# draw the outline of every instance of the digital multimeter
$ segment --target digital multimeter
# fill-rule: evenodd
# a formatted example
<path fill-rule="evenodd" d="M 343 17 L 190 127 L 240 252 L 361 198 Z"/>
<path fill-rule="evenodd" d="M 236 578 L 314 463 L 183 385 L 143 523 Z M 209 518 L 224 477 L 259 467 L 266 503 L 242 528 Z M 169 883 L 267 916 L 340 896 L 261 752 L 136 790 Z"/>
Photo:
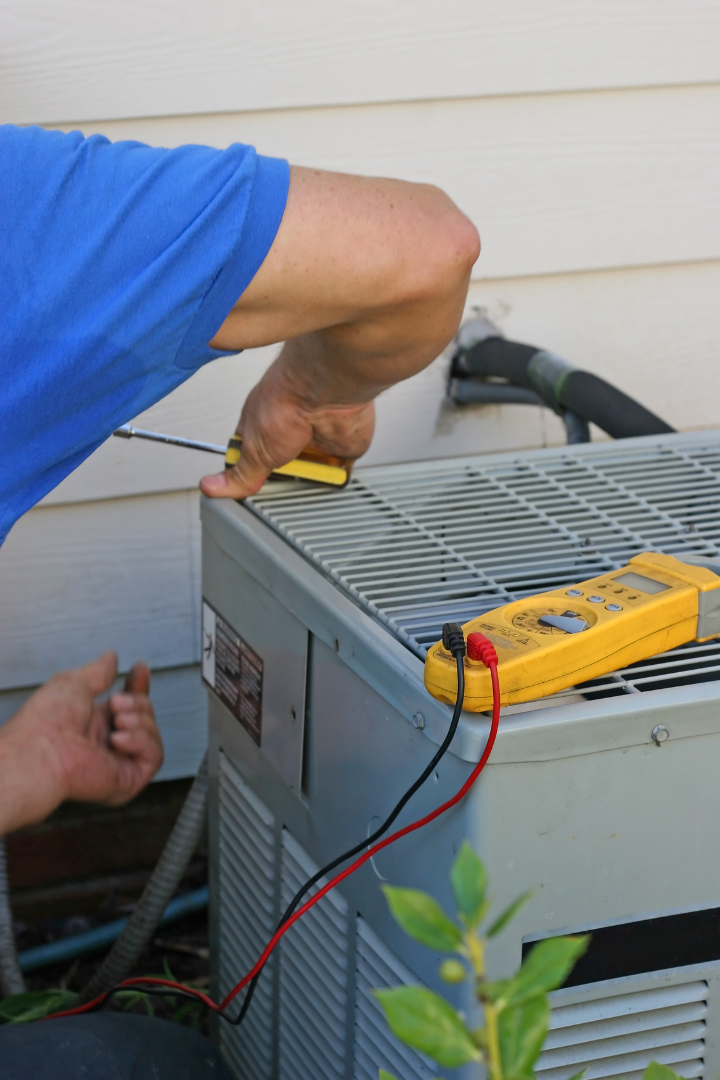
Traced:
<path fill-rule="evenodd" d="M 497 653 L 502 705 L 531 701 L 594 678 L 693 640 L 702 641 L 720 635 L 720 576 L 704 566 L 685 563 L 665 554 L 643 553 L 632 558 L 627 566 L 578 584 L 509 603 L 463 625 L 465 636 L 477 630 L 493 643 Z M 433 696 L 454 705 L 457 688 L 456 659 L 438 642 L 427 653 L 424 685 Z M 492 691 L 489 671 L 483 663 L 466 658 L 464 708 L 475 712 L 492 708 Z"/>

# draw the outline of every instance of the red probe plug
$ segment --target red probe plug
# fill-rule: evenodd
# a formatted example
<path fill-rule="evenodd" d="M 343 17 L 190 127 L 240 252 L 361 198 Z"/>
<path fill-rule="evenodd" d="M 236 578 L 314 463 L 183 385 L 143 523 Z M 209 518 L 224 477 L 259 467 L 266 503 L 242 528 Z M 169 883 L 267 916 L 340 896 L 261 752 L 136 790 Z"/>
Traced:
<path fill-rule="evenodd" d="M 467 637 L 467 655 L 469 659 L 482 662 L 488 669 L 493 664 L 498 665 L 498 657 L 495 649 L 491 641 L 481 633 L 477 632 L 471 632 Z"/>

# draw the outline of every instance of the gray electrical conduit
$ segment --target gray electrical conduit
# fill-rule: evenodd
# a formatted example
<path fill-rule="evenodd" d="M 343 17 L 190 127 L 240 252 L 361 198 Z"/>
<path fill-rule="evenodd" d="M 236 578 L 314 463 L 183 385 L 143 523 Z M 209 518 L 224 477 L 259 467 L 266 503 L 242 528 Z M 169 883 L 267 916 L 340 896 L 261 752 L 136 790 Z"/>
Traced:
<path fill-rule="evenodd" d="M 154 933 L 168 904 L 174 895 L 199 841 L 205 826 L 208 791 L 208 770 L 206 754 L 155 869 L 140 899 L 125 928 L 104 960 L 80 994 L 80 1002 L 87 1002 L 115 986 L 129 975 Z"/>
<path fill-rule="evenodd" d="M 5 843 L 4 838 L 0 838 L 0 992 L 4 998 L 25 992 L 26 988 L 25 981 L 19 966 L 16 950 L 11 907 Z"/>

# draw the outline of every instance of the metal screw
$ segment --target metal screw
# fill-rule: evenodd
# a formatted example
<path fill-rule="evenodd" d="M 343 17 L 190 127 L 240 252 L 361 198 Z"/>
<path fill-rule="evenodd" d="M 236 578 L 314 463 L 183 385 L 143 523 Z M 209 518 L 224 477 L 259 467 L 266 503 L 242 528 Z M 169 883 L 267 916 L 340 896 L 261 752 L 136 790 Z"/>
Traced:
<path fill-rule="evenodd" d="M 424 715 L 420 712 L 418 712 L 413 715 L 412 719 L 412 723 L 415 728 L 420 730 L 424 729 L 425 725 L 425 720 Z"/>
<path fill-rule="evenodd" d="M 669 730 L 663 725 L 658 725 L 651 731 L 651 736 L 654 742 L 659 746 L 669 738 Z"/>

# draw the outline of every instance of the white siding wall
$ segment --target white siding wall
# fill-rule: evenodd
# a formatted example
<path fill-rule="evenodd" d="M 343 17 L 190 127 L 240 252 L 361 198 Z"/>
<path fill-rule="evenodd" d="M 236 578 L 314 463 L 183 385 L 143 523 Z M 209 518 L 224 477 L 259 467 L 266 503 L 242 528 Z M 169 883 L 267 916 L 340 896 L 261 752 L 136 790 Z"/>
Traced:
<path fill-rule="evenodd" d="M 720 395 L 720 8 L 714 0 L 552 0 L 539 7 L 528 0 L 315 0 L 299 5 L 287 0 L 171 0 L 21 0 L 7 0 L 0 12 L 0 121 L 52 125 L 171 146 L 192 140 L 222 147 L 239 140 L 299 164 L 430 181 L 443 186 L 478 225 L 484 243 L 469 303 L 484 306 L 509 336 L 545 346 L 612 380 L 681 429 L 717 426 Z M 109 645 L 118 649 L 123 669 L 140 655 L 160 669 L 156 698 L 169 752 L 164 776 L 191 770 L 199 752 L 202 695 L 197 682 L 198 538 L 195 484 L 210 463 L 189 451 L 112 440 L 15 527 L 0 555 L 0 717 L 9 713 L 29 686 Z M 380 399 L 378 432 L 367 461 L 389 461 L 561 442 L 563 434 L 555 416 L 536 409 L 490 407 L 458 413 L 441 408 L 445 365 L 441 359 L 426 372 Z M 233 428 L 245 395 L 275 353 L 266 349 L 215 362 L 142 417 L 143 425 L 222 443 Z"/>

